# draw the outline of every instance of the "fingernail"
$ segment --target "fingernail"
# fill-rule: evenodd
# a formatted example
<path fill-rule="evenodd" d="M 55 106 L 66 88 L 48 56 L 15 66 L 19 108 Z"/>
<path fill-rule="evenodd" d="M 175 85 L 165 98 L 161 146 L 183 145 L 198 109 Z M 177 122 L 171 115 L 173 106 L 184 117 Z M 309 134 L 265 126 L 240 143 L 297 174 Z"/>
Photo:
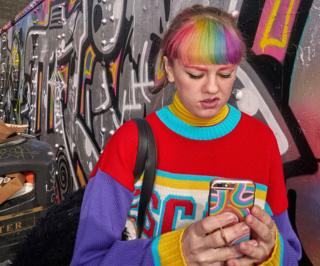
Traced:
<path fill-rule="evenodd" d="M 253 246 L 255 247 L 259 245 L 258 244 L 255 240 L 251 240 L 249 243 Z"/>
<path fill-rule="evenodd" d="M 228 212 L 229 213 L 225 213 L 225 217 L 228 223 L 229 222 L 237 222 L 237 220 L 238 220 L 236 215 L 232 213 Z"/>
<path fill-rule="evenodd" d="M 259 208 L 255 206 L 252 208 L 252 212 L 257 215 L 259 214 Z"/>
<path fill-rule="evenodd" d="M 253 222 L 253 218 L 252 215 L 248 215 L 246 219 L 246 221 L 249 225 L 250 224 Z"/>
<path fill-rule="evenodd" d="M 240 244 L 240 249 L 243 250 L 247 250 L 248 248 L 248 247 L 247 243 L 243 243 L 245 242 L 241 243 Z"/>
<path fill-rule="evenodd" d="M 248 226 L 244 224 L 244 225 L 241 226 L 242 231 L 247 232 L 249 231 L 249 227 Z"/>

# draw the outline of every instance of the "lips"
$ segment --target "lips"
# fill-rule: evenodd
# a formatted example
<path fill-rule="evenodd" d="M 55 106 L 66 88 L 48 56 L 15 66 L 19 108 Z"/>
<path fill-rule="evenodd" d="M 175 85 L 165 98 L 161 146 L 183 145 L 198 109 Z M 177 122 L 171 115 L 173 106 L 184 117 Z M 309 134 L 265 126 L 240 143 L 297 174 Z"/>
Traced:
<path fill-rule="evenodd" d="M 207 103 L 212 102 L 218 99 L 216 96 L 215 98 L 207 99 L 206 99 L 200 102 L 209 102 Z"/>
<path fill-rule="evenodd" d="M 219 98 L 217 97 L 213 97 L 215 98 L 210 98 L 200 101 L 202 108 L 207 109 L 215 108 L 218 104 L 219 102 Z"/>

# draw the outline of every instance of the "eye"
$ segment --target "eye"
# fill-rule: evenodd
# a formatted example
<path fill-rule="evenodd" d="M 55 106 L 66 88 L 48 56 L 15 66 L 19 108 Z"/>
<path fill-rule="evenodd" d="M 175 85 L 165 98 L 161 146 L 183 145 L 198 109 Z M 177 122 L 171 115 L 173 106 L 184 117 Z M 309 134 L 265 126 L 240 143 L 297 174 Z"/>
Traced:
<path fill-rule="evenodd" d="M 218 75 L 222 78 L 226 78 L 226 79 L 231 77 L 232 73 L 218 73 Z"/>
<path fill-rule="evenodd" d="M 200 79 L 205 75 L 203 74 L 195 74 L 188 72 L 186 72 L 191 79 Z"/>

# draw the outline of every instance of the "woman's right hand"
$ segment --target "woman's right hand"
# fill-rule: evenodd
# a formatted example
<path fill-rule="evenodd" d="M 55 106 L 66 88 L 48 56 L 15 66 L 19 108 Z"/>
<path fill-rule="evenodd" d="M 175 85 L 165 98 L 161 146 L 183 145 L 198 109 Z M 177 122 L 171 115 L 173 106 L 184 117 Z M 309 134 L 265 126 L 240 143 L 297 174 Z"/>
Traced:
<path fill-rule="evenodd" d="M 237 223 L 237 217 L 231 213 L 224 213 L 219 215 L 206 217 L 203 219 L 190 225 L 183 234 L 182 239 L 182 248 L 184 256 L 188 266 L 221 265 L 226 261 L 232 258 L 238 258 L 243 255 L 237 251 L 236 247 L 229 247 L 228 244 L 250 230 L 248 226 L 244 223 Z M 219 229 L 222 228 L 223 232 Z"/>

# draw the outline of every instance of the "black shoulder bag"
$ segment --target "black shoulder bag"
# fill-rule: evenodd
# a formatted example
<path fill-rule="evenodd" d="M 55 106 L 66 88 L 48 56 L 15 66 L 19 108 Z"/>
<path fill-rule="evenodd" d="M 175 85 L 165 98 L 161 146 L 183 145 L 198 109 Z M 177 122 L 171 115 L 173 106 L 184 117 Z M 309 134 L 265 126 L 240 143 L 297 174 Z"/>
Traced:
<path fill-rule="evenodd" d="M 50 266 L 57 265 L 62 266 L 70 264 L 72 257 L 75 241 L 79 220 L 82 201 L 84 193 L 84 189 L 80 189 L 72 194 L 62 202 L 49 208 L 45 216 L 41 218 L 26 239 L 22 243 L 17 252 L 13 265 L 20 266 L 43 265 Z M 137 221 L 137 236 L 140 237 L 142 232 L 147 206 L 151 198 L 154 182 L 156 168 L 157 154 L 154 137 L 150 126 L 146 120 L 138 118 L 134 120 L 138 128 L 138 147 L 137 156 L 134 173 L 135 183 L 144 172 L 144 174 L 139 205 Z M 126 229 L 122 235 L 122 240 L 126 240 Z"/>

